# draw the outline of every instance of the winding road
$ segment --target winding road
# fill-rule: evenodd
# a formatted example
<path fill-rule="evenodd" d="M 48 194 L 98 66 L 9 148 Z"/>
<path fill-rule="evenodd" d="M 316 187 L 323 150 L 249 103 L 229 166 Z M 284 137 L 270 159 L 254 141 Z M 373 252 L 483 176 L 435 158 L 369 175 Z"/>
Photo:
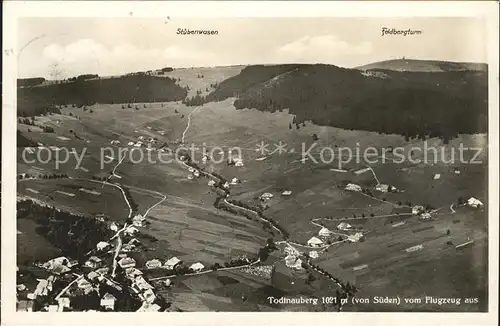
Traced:
<path fill-rule="evenodd" d="M 191 118 L 194 113 L 202 107 L 200 106 L 198 106 L 189 113 L 187 119 L 188 119 L 186 128 L 185 129 L 182 134 L 181 141 L 182 144 L 184 144 L 185 140 L 185 136 L 187 132 L 190 127 L 191 123 Z"/>

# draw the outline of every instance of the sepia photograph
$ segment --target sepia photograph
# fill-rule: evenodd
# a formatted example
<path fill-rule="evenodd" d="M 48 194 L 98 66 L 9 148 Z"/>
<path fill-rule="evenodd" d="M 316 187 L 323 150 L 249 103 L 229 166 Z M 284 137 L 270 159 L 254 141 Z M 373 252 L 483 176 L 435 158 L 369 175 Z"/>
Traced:
<path fill-rule="evenodd" d="M 149 6 L 146 15 L 125 7 L 115 15 L 78 13 L 75 6 L 60 4 L 61 15 L 26 14 L 20 5 L 8 45 L 4 43 L 4 58 L 16 58 L 11 77 L 12 102 L 4 102 L 3 144 L 10 146 L 2 155 L 2 304 L 7 296 L 18 313 L 98 312 L 95 319 L 113 312 L 224 312 L 275 312 L 329 313 L 338 316 L 354 313 L 461 313 L 498 314 L 498 58 L 491 54 L 499 45 L 491 43 L 491 17 L 484 3 L 468 15 L 369 15 L 365 14 L 306 16 L 269 11 L 268 15 L 200 13 L 190 16 Z M 7 249 L 11 259 L 3 259 Z"/>

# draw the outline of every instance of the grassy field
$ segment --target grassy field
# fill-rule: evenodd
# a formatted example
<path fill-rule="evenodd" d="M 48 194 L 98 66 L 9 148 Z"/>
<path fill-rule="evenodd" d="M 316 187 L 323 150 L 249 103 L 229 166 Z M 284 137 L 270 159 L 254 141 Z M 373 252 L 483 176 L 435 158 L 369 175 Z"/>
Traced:
<path fill-rule="evenodd" d="M 18 193 L 39 199 L 51 205 L 55 205 L 62 209 L 70 212 L 88 215 L 104 214 L 117 221 L 124 222 L 128 214 L 128 207 L 125 202 L 119 189 L 109 186 L 102 187 L 102 185 L 94 182 L 68 179 L 58 179 L 54 180 L 27 180 L 18 183 Z M 100 193 L 99 195 L 80 191 L 81 188 Z M 71 197 L 67 194 L 75 194 Z M 32 192 L 33 190 L 39 193 Z"/>
<path fill-rule="evenodd" d="M 219 83 L 226 79 L 234 76 L 240 73 L 244 66 L 229 66 L 225 67 L 216 67 L 212 68 L 208 67 L 176 69 L 170 72 L 166 72 L 164 76 L 178 79 L 177 84 L 183 87 L 189 86 L 188 97 L 195 96 L 197 91 L 201 91 L 201 95 L 205 95 L 214 90 L 214 88 L 209 86 L 218 83 Z"/>

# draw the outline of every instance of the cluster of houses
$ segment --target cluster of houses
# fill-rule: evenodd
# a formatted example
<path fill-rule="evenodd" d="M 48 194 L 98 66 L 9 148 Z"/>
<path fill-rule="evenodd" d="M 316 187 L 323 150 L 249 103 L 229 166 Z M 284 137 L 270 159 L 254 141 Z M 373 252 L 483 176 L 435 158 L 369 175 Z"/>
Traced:
<path fill-rule="evenodd" d="M 102 296 L 100 304 L 104 309 L 109 309 L 113 310 L 115 298 L 111 299 L 112 295 L 108 293 L 99 293 L 99 282 L 104 282 L 121 292 L 122 288 L 118 286 L 113 282 L 106 278 L 106 274 L 109 272 L 109 268 L 103 266 L 103 260 L 95 256 L 92 256 L 85 262 L 84 267 L 93 269 L 86 274 L 78 275 L 72 269 L 79 263 L 64 257 L 57 257 L 37 266 L 40 267 L 51 273 L 46 279 L 42 278 L 38 279 L 38 283 L 34 291 L 26 294 L 27 300 L 20 300 L 18 303 L 18 311 L 32 311 L 33 307 L 33 301 L 38 297 L 47 297 L 53 293 L 53 283 L 60 278 L 64 278 L 73 274 L 78 277 L 69 285 L 74 284 L 72 288 L 69 288 L 55 297 L 57 304 L 53 303 L 46 305 L 42 310 L 53 312 L 62 312 L 67 308 L 71 308 L 71 297 L 78 295 L 88 295 L 92 292 L 95 291 Z M 27 287 L 23 284 L 19 284 L 17 287 L 18 292 L 27 291 Z M 106 247 L 102 243 L 98 243 L 99 250 L 105 250 Z"/>
<path fill-rule="evenodd" d="M 188 170 L 191 174 L 186 177 L 190 180 L 193 180 L 195 178 L 199 178 L 200 176 L 201 175 L 199 170 L 192 167 L 189 167 Z"/>
<path fill-rule="evenodd" d="M 397 191 L 397 188 L 391 185 L 383 184 L 378 184 L 375 189 L 378 191 L 386 193 L 389 192 L 393 192 Z"/>
<path fill-rule="evenodd" d="M 262 201 L 267 201 L 273 198 L 274 196 L 273 194 L 269 192 L 265 192 L 258 198 Z M 293 191 L 288 190 L 284 190 L 281 194 L 281 195 L 286 197 L 291 196 L 292 192 Z"/>
<path fill-rule="evenodd" d="M 153 302 L 156 300 L 156 295 L 154 292 L 154 287 L 150 284 L 144 279 L 143 274 L 140 270 L 136 268 L 136 262 L 134 258 L 130 257 L 125 254 L 120 254 L 118 264 L 125 272 L 126 278 L 130 280 L 131 284 L 130 289 L 141 299 L 142 303 L 141 308 L 140 306 L 139 311 L 158 311 L 161 307 Z"/>
<path fill-rule="evenodd" d="M 169 270 L 174 270 L 183 263 L 183 261 L 176 257 L 172 257 L 163 263 L 158 259 L 152 259 L 146 262 L 146 265 L 145 263 L 147 269 L 152 269 L 163 268 Z M 200 262 L 196 262 L 196 263 L 191 264 L 188 269 L 189 270 L 194 273 L 196 273 L 204 270 L 205 266 L 201 263 Z"/>
<path fill-rule="evenodd" d="M 328 238 L 332 236 L 333 232 L 326 227 L 322 227 L 318 233 L 318 237 L 314 236 L 307 241 L 307 245 L 311 247 L 320 247 L 324 246 Z M 363 237 L 363 232 L 356 232 L 351 234 L 347 235 L 347 240 L 351 242 L 359 242 Z M 349 231 L 353 231 L 352 226 L 345 222 L 341 222 L 337 227 L 337 229 L 345 232 Z M 312 258 L 314 257 L 309 256 Z"/>
<path fill-rule="evenodd" d="M 133 226 L 140 227 L 142 227 L 146 219 L 142 214 L 137 214 L 132 218 L 132 222 Z M 126 235 L 127 234 L 132 234 L 136 232 L 138 230 L 132 227 L 130 227 L 125 230 Z"/>
<path fill-rule="evenodd" d="M 148 138 L 150 139 L 145 139 L 145 137 L 143 136 L 139 136 L 136 142 L 132 141 L 128 142 L 127 145 L 130 146 L 139 148 L 143 147 L 147 147 L 148 150 L 156 150 L 156 148 L 152 146 L 157 144 L 157 139 L 153 137 Z M 119 145 L 119 141 L 116 140 L 111 142 L 113 145 L 113 142 L 118 142 Z"/>
<path fill-rule="evenodd" d="M 303 268 L 302 265 L 302 261 L 299 256 L 299 253 L 295 250 L 287 246 L 284 250 L 286 255 L 285 260 L 285 265 L 289 268 L 295 269 L 296 270 L 300 270 Z"/>

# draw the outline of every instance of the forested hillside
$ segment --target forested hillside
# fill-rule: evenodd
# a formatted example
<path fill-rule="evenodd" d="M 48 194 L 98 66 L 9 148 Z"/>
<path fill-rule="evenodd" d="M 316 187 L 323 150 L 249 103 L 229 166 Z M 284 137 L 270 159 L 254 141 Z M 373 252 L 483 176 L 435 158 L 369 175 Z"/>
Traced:
<path fill-rule="evenodd" d="M 187 93 L 185 89 L 176 84 L 172 79 L 164 77 L 158 77 L 143 75 L 129 75 L 118 78 L 96 79 L 86 80 L 83 78 L 78 78 L 70 82 L 40 86 L 18 88 L 18 114 L 22 116 L 27 116 L 38 115 L 50 111 L 57 112 L 56 105 L 70 105 L 74 104 L 78 106 L 89 105 L 97 103 L 123 103 L 146 102 L 156 102 L 179 101 L 185 98 Z"/>
<path fill-rule="evenodd" d="M 366 130 L 387 133 L 401 134 L 408 138 L 429 136 L 450 139 L 460 133 L 480 133 L 487 131 L 487 73 L 475 71 L 427 72 L 411 72 L 383 71 L 384 78 L 367 75 L 356 69 L 345 69 L 330 65 L 296 65 L 292 66 L 265 67 L 261 66 L 256 69 L 246 68 L 240 74 L 221 83 L 217 89 L 206 97 L 205 101 L 220 100 L 233 96 L 237 97 L 233 105 L 238 109 L 253 108 L 265 111 L 273 111 L 287 109 L 296 116 L 295 123 L 300 123 L 308 120 L 318 125 L 325 125 L 348 129 Z"/>

